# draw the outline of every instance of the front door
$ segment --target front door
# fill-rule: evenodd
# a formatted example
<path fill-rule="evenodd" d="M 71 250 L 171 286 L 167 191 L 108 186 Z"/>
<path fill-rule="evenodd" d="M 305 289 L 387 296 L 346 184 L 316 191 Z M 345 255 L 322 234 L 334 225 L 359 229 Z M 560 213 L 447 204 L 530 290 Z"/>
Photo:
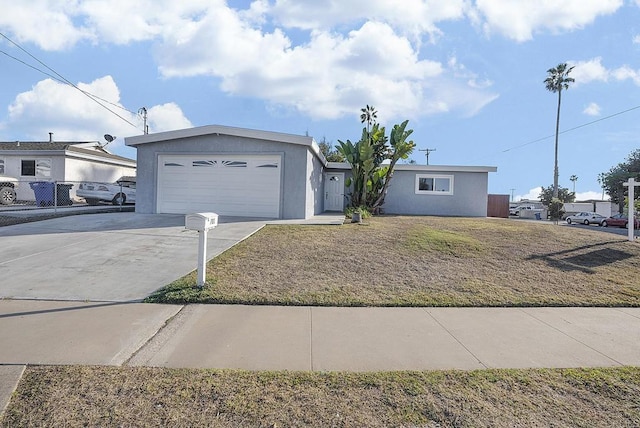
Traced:
<path fill-rule="evenodd" d="M 325 192 L 324 207 L 325 211 L 337 211 L 342 212 L 344 208 L 344 173 L 326 173 L 324 186 Z"/>

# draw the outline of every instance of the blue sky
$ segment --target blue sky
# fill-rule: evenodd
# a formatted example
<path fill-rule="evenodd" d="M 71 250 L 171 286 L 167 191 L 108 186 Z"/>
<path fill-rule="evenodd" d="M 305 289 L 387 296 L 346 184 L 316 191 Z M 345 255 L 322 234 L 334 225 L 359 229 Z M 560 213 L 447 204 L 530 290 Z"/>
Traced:
<path fill-rule="evenodd" d="M 576 190 L 579 199 L 601 197 L 597 176 L 615 165 L 640 146 L 640 99 L 640 0 L 323 0 L 266 0 L 246 1 L 202 0 L 37 0 L 27 1 L 0 0 L 0 69 L 0 141 L 47 140 L 50 131 L 56 140 L 99 140 L 107 133 L 119 137 L 108 146 L 114 153 L 135 158 L 135 150 L 124 146 L 124 137 L 142 134 L 142 122 L 136 111 L 145 106 L 151 132 L 215 124 L 313 136 L 318 141 L 356 140 L 360 135 L 359 109 L 367 104 L 376 106 L 380 123 L 389 128 L 407 118 L 418 149 L 436 149 L 429 158 L 431 164 L 498 166 L 498 172 L 489 176 L 489 192 L 535 198 L 539 186 L 553 183 L 553 150 L 557 96 L 544 89 L 546 70 L 564 61 L 575 67 L 571 74 L 577 82 L 562 96 L 561 131 L 597 122 L 560 135 L 559 159 L 560 185 L 573 189 L 569 176 L 577 175 Z M 45 65 L 78 87 L 98 97 L 120 118 L 71 86 L 61 83 L 19 61 L 54 75 Z M 416 149 L 412 159 L 425 164 L 424 153 Z"/>

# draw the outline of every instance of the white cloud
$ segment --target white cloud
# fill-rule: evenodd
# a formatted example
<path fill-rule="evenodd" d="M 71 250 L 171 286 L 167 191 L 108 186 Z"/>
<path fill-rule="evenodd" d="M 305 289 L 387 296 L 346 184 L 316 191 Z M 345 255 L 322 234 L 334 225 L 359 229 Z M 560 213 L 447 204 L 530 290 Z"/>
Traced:
<path fill-rule="evenodd" d="M 192 0 L 184 3 L 168 0 L 111 1 L 95 0 L 75 1 L 67 0 L 60 9 L 72 34 L 54 44 L 46 45 L 47 35 L 23 26 L 10 27 L 13 32 L 44 47 L 69 46 L 83 39 L 120 44 L 150 40 L 155 42 L 154 53 L 161 74 L 168 78 L 207 75 L 220 79 L 220 88 L 228 94 L 260 98 L 270 105 L 295 109 L 315 119 L 337 118 L 356 111 L 364 103 L 375 104 L 391 118 L 451 112 L 472 116 L 497 97 L 491 90 L 492 82 L 467 70 L 462 63 L 448 66 L 421 56 L 421 35 L 439 35 L 436 22 L 462 18 L 468 8 L 467 0 L 407 0 L 400 9 L 395 3 L 384 0 L 325 1 L 256 0 L 245 10 L 232 9 L 224 0 Z M 294 43 L 285 32 L 292 27 L 308 29 L 310 33 Z M 33 12 L 23 2 L 10 2 L 7 7 L 13 14 L 25 14 Z M 54 0 L 36 0 L 42 10 L 56 10 Z M 274 23 L 283 27 L 272 28 Z"/>
<path fill-rule="evenodd" d="M 160 105 L 154 106 L 148 109 L 148 116 L 149 132 L 160 132 L 179 129 L 189 128 L 193 126 L 190 121 L 186 118 L 178 105 L 174 103 L 168 103 Z"/>
<path fill-rule="evenodd" d="M 591 102 L 583 111 L 584 114 L 591 116 L 599 116 L 600 114 L 600 107 L 597 103 L 593 102 Z"/>
<path fill-rule="evenodd" d="M 528 193 L 521 195 L 515 195 L 512 201 L 517 202 L 523 200 L 538 200 L 542 189 L 541 187 L 536 187 L 529 190 Z M 592 191 L 586 191 L 584 192 L 576 192 L 576 201 L 593 200 L 602 200 L 602 192 Z M 605 194 L 605 201 L 610 198 Z"/>
<path fill-rule="evenodd" d="M 18 94 L 8 109 L 9 113 L 6 122 L 0 124 L 0 129 L 11 129 L 12 135 L 24 135 L 33 140 L 39 141 L 48 140 L 48 132 L 53 132 L 56 140 L 94 141 L 101 140 L 103 135 L 107 133 L 121 137 L 143 133 L 141 119 L 135 114 L 102 101 L 100 102 L 139 128 L 137 129 L 120 118 L 103 108 L 94 101 L 73 87 L 48 79 L 39 82 L 29 91 Z M 172 103 L 159 106 L 154 106 L 149 109 L 149 119 L 152 130 L 159 131 L 171 129 L 190 127 L 190 122 L 186 119 L 178 106 Z M 88 83 L 77 83 L 79 88 L 109 102 L 121 107 L 120 100 L 120 91 L 111 76 L 105 76 Z M 120 138 L 110 145 L 111 149 L 123 144 L 124 138 Z"/>
<path fill-rule="evenodd" d="M 612 71 L 611 74 L 618 80 L 625 80 L 629 79 L 633 81 L 636 85 L 640 86 L 640 70 L 635 70 L 626 65 Z"/>
<path fill-rule="evenodd" d="M 640 34 L 638 35 L 636 35 L 632 40 L 633 43 L 636 44 L 640 44 Z"/>
<path fill-rule="evenodd" d="M 249 26 L 234 12 L 228 9 L 223 13 L 207 17 L 196 30 L 184 35 L 178 40 L 167 41 L 162 47 L 158 56 L 161 72 L 167 77 L 206 74 L 222 78 L 221 88 L 230 94 L 259 97 L 272 104 L 290 106 L 314 118 L 336 118 L 355 111 L 364 103 L 374 104 L 391 117 L 412 115 L 418 112 L 425 115 L 445 111 L 461 111 L 465 114 L 474 114 L 497 96 L 486 89 L 490 84 L 456 65 L 456 76 L 445 76 L 445 66 L 438 62 L 418 58 L 418 53 L 406 37 L 396 34 L 392 27 L 385 23 L 369 22 L 345 35 L 316 30 L 312 32 L 308 43 L 294 47 L 289 38 L 278 29 L 269 34 Z M 234 38 L 233 47 L 225 41 Z"/>
<path fill-rule="evenodd" d="M 600 192 L 592 191 L 587 191 L 583 192 L 576 192 L 576 201 L 598 200 L 603 200 L 602 198 L 603 195 L 601 191 Z M 610 200 L 609 196 L 605 194 L 605 198 L 604 200 Z"/>
<path fill-rule="evenodd" d="M 566 0 L 559 2 L 552 0 L 476 0 L 477 15 L 485 17 L 484 30 L 488 33 L 498 32 L 509 38 L 522 42 L 532 39 L 534 33 L 547 30 L 555 33 L 579 29 L 591 23 L 599 16 L 615 13 L 623 4 L 623 0 Z"/>
<path fill-rule="evenodd" d="M 592 81 L 602 81 L 606 82 L 608 80 L 610 72 L 602 65 L 602 57 L 597 57 L 590 60 L 576 62 L 570 61 L 569 64 L 575 67 L 569 75 L 575 79 L 575 85 L 578 85 L 588 83 Z"/>
<path fill-rule="evenodd" d="M 9 0 L 1 0 L 0 5 L 0 27 L 5 33 L 13 34 L 17 43 L 31 42 L 36 44 L 45 50 L 61 50 L 71 47 L 79 41 L 85 39 L 93 39 L 93 34 L 89 29 L 81 25 L 77 26 L 73 20 L 78 1 L 74 0 L 34 0 L 27 2 L 17 2 Z"/>
<path fill-rule="evenodd" d="M 527 194 L 521 195 L 515 195 L 513 199 L 513 201 L 529 200 L 539 200 L 539 197 L 542 190 L 542 187 L 539 186 L 529 190 Z"/>
<path fill-rule="evenodd" d="M 288 28 L 292 27 L 310 30 L 324 30 L 334 28 L 340 28 L 344 25 L 366 21 L 385 22 L 394 27 L 401 34 L 418 36 L 425 33 L 433 37 L 441 33 L 436 24 L 442 21 L 453 20 L 463 18 L 468 7 L 468 2 L 464 0 L 403 0 L 402 7 L 398 7 L 398 3 L 386 0 L 351 0 L 346 2 L 342 0 L 276 0 L 273 7 L 270 11 L 276 21 Z"/>
<path fill-rule="evenodd" d="M 569 64 L 575 66 L 574 70 L 569 75 L 575 79 L 575 85 L 579 85 L 596 81 L 608 82 L 612 78 L 619 81 L 632 80 L 636 85 L 640 86 L 640 70 L 636 70 L 626 65 L 613 69 L 608 69 L 602 65 L 602 57 L 597 57 L 590 60 L 577 62 L 569 61 Z"/>

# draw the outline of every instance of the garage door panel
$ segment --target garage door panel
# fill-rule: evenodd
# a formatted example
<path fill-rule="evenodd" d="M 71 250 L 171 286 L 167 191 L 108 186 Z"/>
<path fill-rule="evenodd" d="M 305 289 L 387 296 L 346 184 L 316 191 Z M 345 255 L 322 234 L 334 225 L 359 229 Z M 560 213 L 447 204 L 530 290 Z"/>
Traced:
<path fill-rule="evenodd" d="M 164 156 L 159 157 L 158 180 L 158 213 L 183 213 L 205 211 L 212 211 L 222 215 L 267 217 L 278 218 L 280 213 L 280 156 L 268 155 L 222 155 L 218 156 L 186 155 Z"/>

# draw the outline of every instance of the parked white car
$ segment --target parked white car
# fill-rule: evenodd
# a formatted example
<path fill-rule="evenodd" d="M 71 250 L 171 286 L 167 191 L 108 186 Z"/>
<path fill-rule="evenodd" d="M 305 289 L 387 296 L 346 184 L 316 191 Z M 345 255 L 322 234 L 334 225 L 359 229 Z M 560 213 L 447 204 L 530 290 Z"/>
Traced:
<path fill-rule="evenodd" d="M 531 205 L 520 205 L 518 206 L 509 210 L 509 214 L 512 215 L 519 216 L 521 211 L 524 210 L 530 210 L 535 209 L 535 206 Z"/>
<path fill-rule="evenodd" d="M 96 205 L 102 202 L 109 202 L 115 205 L 134 204 L 136 193 L 136 177 L 122 177 L 113 184 L 107 183 L 85 182 L 80 183 L 76 192 L 76 196 L 84 198 L 88 205 Z"/>
<path fill-rule="evenodd" d="M 600 214 L 593 212 L 581 212 L 576 214 L 565 217 L 568 224 L 576 223 L 585 225 L 596 224 L 602 226 L 603 222 L 608 218 Z"/>
<path fill-rule="evenodd" d="M 9 205 L 13 204 L 16 200 L 16 190 L 18 186 L 18 180 L 15 178 L 3 175 L 0 175 L 0 204 L 5 205 Z"/>

